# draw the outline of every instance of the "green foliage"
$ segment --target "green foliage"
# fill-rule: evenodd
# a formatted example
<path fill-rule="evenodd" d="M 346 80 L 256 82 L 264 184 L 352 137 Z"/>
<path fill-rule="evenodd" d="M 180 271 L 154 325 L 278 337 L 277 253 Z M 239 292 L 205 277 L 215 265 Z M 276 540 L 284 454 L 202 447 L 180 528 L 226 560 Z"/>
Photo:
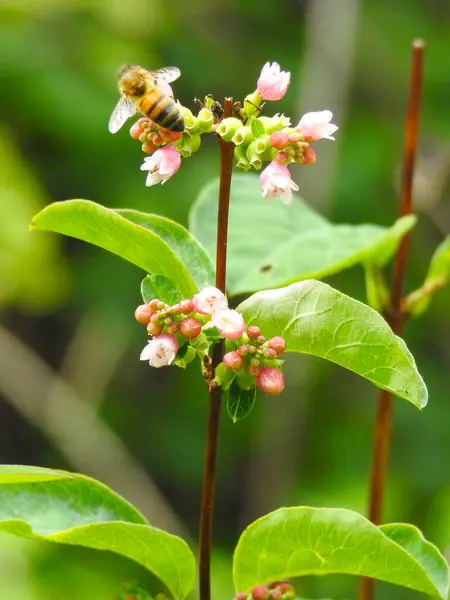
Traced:
<path fill-rule="evenodd" d="M 287 351 L 306 353 L 325 358 L 361 375 L 376 385 L 391 392 L 421 408 L 427 404 L 427 390 L 411 355 L 403 341 L 394 334 L 380 314 L 367 306 L 319 281 L 303 281 L 281 289 L 258 292 L 239 305 L 238 310 L 243 314 L 248 326 L 254 324 L 259 326 L 267 338 L 280 334 L 286 339 Z"/>
<path fill-rule="evenodd" d="M 34 466 L 16 465 L 0 465 L 0 484 L 15 483 L 28 483 L 49 481 L 57 479 L 62 479 L 71 478 L 72 474 L 54 470 Z"/>
<path fill-rule="evenodd" d="M 256 396 L 256 389 L 254 386 L 247 390 L 243 389 L 233 380 L 228 390 L 226 398 L 227 404 L 227 411 L 234 423 L 246 417 L 252 411 Z"/>
<path fill-rule="evenodd" d="M 320 279 L 360 263 L 369 262 L 382 266 L 392 257 L 402 236 L 414 226 L 416 220 L 414 216 L 402 217 L 390 228 L 373 225 L 335 225 L 314 211 L 303 200 L 296 198 L 288 207 L 276 199 L 270 203 L 261 198 L 259 179 L 255 174 L 234 174 L 232 182 L 228 250 L 228 288 L 231 295 L 285 285 L 294 281 L 312 278 Z M 190 229 L 214 258 L 216 240 L 218 180 L 213 180 L 202 189 L 190 212 Z"/>
<path fill-rule="evenodd" d="M 20 466 L 17 470 L 16 483 L 5 483 L 0 479 L 0 530 L 21 537 L 110 551 L 133 560 L 155 574 L 169 589 L 175 600 L 182 600 L 192 588 L 195 577 L 195 562 L 191 551 L 183 540 L 147 524 L 145 518 L 133 507 L 103 484 L 82 475 L 61 473 L 62 478 L 43 481 L 19 481 L 19 476 L 26 476 L 26 469 Z M 30 468 L 30 473 L 45 474 L 45 469 Z M 6 473 L 12 477 L 15 468 L 8 466 Z M 55 471 L 48 470 L 49 477 L 55 477 Z"/>
<path fill-rule="evenodd" d="M 188 267 L 167 243 L 158 235 L 146 226 L 139 225 L 115 211 L 86 200 L 71 200 L 52 204 L 36 215 L 32 222 L 31 228 L 56 232 L 83 240 L 107 250 L 142 268 L 151 274 L 162 274 L 169 278 L 176 277 L 178 290 L 183 297 L 190 297 L 196 293 L 198 287 L 190 274 Z M 170 231 L 173 224 L 172 238 L 176 238 L 180 226 L 165 219 L 166 230 Z M 192 241 L 179 238 L 180 247 Z"/>
<path fill-rule="evenodd" d="M 450 585 L 450 574 L 448 565 L 435 546 L 424 539 L 420 531 L 411 525 L 397 524 L 378 527 L 359 514 L 345 509 L 295 507 L 279 509 L 255 521 L 242 534 L 235 551 L 233 567 L 233 574 L 236 591 L 249 591 L 253 586 L 287 578 L 315 574 L 343 573 L 370 577 L 410 588 L 446 600 Z"/>
<path fill-rule="evenodd" d="M 156 298 L 169 305 L 174 305 L 183 299 L 175 283 L 170 279 L 163 275 L 148 275 L 142 280 L 141 287 L 141 294 L 144 302 L 147 303 Z"/>

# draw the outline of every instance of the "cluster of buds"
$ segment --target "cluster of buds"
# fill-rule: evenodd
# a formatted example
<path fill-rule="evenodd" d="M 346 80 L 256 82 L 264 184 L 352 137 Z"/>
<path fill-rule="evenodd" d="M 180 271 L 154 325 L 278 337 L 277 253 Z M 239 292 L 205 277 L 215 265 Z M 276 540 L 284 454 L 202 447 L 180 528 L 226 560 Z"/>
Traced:
<path fill-rule="evenodd" d="M 246 96 L 243 103 L 234 103 L 233 116 L 224 118 L 222 106 L 209 95 L 205 98 L 197 115 L 187 108 L 177 103 L 185 124 L 184 133 L 171 131 L 160 127 L 145 117 L 140 119 L 131 127 L 130 133 L 132 137 L 142 143 L 142 150 L 151 155 L 145 159 L 141 169 L 149 172 L 146 185 L 150 186 L 159 183 L 164 183 L 177 172 L 181 164 L 181 158 L 187 158 L 200 148 L 202 134 L 213 133 L 235 146 L 234 153 L 237 167 L 246 170 L 253 168 L 259 171 L 265 162 L 271 163 L 260 173 L 262 196 L 268 199 L 278 195 L 284 203 L 291 203 L 293 191 L 298 191 L 298 186 L 293 182 L 287 166 L 291 163 L 310 165 L 316 162 L 316 153 L 310 144 L 321 139 L 335 140 L 333 136 L 338 127 L 331 123 L 332 113 L 327 110 L 306 113 L 296 126 L 292 126 L 289 118 L 279 114 L 269 117 L 260 115 L 266 101 L 277 101 L 284 97 L 290 84 L 290 73 L 282 71 L 277 63 L 266 63 L 261 72 L 254 92 Z"/>
<path fill-rule="evenodd" d="M 236 594 L 234 600 L 293 600 L 296 596 L 294 587 L 290 582 L 286 581 L 281 582 L 277 581 L 266 586 L 260 585 L 253 587 L 249 594 L 244 592 Z"/>
<path fill-rule="evenodd" d="M 124 583 L 119 594 L 114 596 L 112 600 L 169 600 L 168 596 L 162 593 L 159 593 L 154 597 L 142 587 L 139 583 L 134 582 Z"/>
<path fill-rule="evenodd" d="M 198 355 L 203 358 L 209 350 L 210 345 L 224 337 L 227 351 L 215 374 L 215 383 L 224 387 L 234 379 L 242 389 L 248 389 L 255 385 L 266 394 L 274 395 L 282 393 L 284 386 L 284 378 L 281 369 L 283 362 L 278 357 L 286 351 L 286 341 L 278 335 L 267 340 L 262 334 L 260 328 L 254 325 L 247 327 L 241 313 L 229 308 L 226 296 L 217 288 L 211 286 L 203 289 L 191 299 L 185 299 L 171 306 L 157 299 L 153 299 L 148 303 L 138 306 L 135 312 L 135 319 L 147 328 L 150 338 L 139 359 L 149 362 L 150 366 L 157 368 L 173 364 L 184 366 Z"/>
<path fill-rule="evenodd" d="M 263 336 L 259 327 L 252 325 L 247 328 L 246 332 L 242 334 L 238 341 L 226 342 L 227 352 L 223 358 L 223 365 L 234 374 L 238 385 L 244 389 L 248 389 L 255 385 L 264 393 L 268 395 L 278 395 L 284 391 L 284 377 L 281 367 L 283 363 L 278 357 L 286 351 L 286 343 L 283 337 L 279 336 L 272 337 L 268 340 Z M 217 372 L 218 379 L 224 379 L 220 365 Z"/>

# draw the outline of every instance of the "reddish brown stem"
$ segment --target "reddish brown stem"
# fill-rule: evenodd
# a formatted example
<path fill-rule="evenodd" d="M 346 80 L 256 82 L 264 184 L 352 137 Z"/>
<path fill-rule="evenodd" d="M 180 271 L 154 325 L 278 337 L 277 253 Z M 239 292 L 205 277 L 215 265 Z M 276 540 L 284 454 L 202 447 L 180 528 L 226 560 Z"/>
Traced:
<path fill-rule="evenodd" d="M 209 393 L 209 403 L 203 479 L 199 542 L 199 564 L 200 600 L 211 600 L 210 566 L 211 554 L 212 526 L 218 443 L 222 396 L 221 388 L 213 385 L 211 379 L 208 383 Z M 220 139 L 220 176 L 218 210 L 217 241 L 216 256 L 216 287 L 225 292 L 226 286 L 226 262 L 228 221 L 234 144 Z M 211 367 L 212 378 L 215 369 L 222 359 L 223 353 L 223 344 L 216 344 L 213 349 Z M 224 118 L 232 115 L 233 100 L 227 97 L 224 102 Z"/>
<path fill-rule="evenodd" d="M 413 43 L 412 51 L 409 94 L 405 130 L 402 175 L 400 213 L 401 217 L 413 213 L 412 200 L 413 181 L 417 144 L 419 115 L 422 81 L 422 72 L 424 48 L 424 43 L 419 40 Z M 370 486 L 369 519 L 375 524 L 380 525 L 382 518 L 383 497 L 384 493 L 391 437 L 393 404 L 391 393 L 381 389 L 378 396 L 377 413 L 375 422 Z M 402 312 L 401 304 L 405 274 L 410 242 L 409 232 L 402 239 L 395 257 L 390 301 L 386 316 L 386 320 L 397 335 L 401 335 L 406 317 Z M 365 578 L 360 581 L 359 600 L 372 600 L 374 591 L 374 583 L 372 579 Z"/>

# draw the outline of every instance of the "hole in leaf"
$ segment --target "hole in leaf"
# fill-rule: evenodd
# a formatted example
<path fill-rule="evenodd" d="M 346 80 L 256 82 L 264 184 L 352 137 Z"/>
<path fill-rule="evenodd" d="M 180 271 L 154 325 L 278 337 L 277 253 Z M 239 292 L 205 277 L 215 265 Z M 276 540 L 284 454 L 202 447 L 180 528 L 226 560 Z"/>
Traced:
<path fill-rule="evenodd" d="M 260 273 L 267 273 L 273 270 L 274 268 L 274 266 L 270 264 L 265 264 L 267 265 L 263 265 L 260 267 L 259 268 Z"/>

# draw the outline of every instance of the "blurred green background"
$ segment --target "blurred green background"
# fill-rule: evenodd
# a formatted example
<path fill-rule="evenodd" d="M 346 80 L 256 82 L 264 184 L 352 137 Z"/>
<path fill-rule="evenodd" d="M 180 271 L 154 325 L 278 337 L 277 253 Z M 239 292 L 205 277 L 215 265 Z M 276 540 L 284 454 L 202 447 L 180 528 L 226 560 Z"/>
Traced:
<path fill-rule="evenodd" d="M 450 63 L 449 57 L 450 3 L 446 0 L 307 0 L 230 0 L 222 2 L 199 0 L 0 0 L 0 457 L 2 463 L 24 463 L 82 471 L 109 484 L 143 510 L 153 524 L 195 539 L 199 512 L 206 396 L 201 375 L 194 370 L 150 370 L 137 359 L 147 337 L 133 319 L 142 272 L 120 259 L 76 241 L 26 230 L 32 214 L 55 199 L 87 198 L 111 207 L 131 207 L 166 215 L 186 225 L 189 209 L 202 185 L 218 173 L 218 145 L 211 138 L 167 185 L 145 189 L 141 149 L 124 130 L 112 137 L 106 127 L 118 95 L 115 78 L 118 67 L 131 61 L 150 68 L 174 64 L 183 72 L 174 89 L 182 103 L 193 108 L 193 97 L 233 95 L 236 100 L 251 92 L 263 63 L 275 60 L 292 73 L 290 92 L 275 108 L 297 121 L 304 111 L 330 109 L 339 128 L 336 143 L 318 142 L 316 167 L 293 171 L 303 197 L 335 222 L 392 224 L 396 213 L 411 40 L 422 36 L 427 42 L 418 168 L 415 184 L 415 204 L 421 218 L 413 236 L 408 289 L 421 285 L 432 251 L 450 230 Z M 222 424 L 215 529 L 214 598 L 224 600 L 232 598 L 231 553 L 241 530 L 251 520 L 281 505 L 342 506 L 365 512 L 376 390 L 353 374 L 318 359 L 290 355 L 287 362 L 287 389 L 280 398 L 260 397 L 250 418 L 234 426 L 226 416 Z M 406 402 L 397 401 L 385 516 L 386 521 L 411 521 L 444 550 L 450 547 L 450 393 L 450 290 L 437 295 L 427 316 L 408 325 L 405 336 L 429 388 L 430 404 L 422 414 Z M 123 580 L 147 577 L 137 566 L 107 554 L 21 541 L 3 534 L 0 538 L 0 598 L 11 600 L 103 600 L 111 597 Z M 297 590 L 304 596 L 355 597 L 357 581 L 352 577 L 302 579 Z M 358 267 L 327 280 L 335 287 L 364 301 L 363 271 Z M 379 584 L 377 597 L 400 600 L 420 595 Z"/>

